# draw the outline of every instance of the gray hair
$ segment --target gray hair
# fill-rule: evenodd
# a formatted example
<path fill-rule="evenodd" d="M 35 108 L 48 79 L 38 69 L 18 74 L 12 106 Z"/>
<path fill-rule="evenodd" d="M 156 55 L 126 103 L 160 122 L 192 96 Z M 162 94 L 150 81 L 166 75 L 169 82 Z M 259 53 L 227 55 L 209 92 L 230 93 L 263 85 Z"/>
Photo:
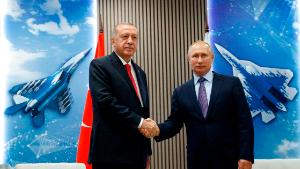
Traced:
<path fill-rule="evenodd" d="M 197 45 L 202 45 L 200 44 L 206 45 L 209 49 L 210 53 L 211 51 L 212 56 L 213 54 L 210 44 L 204 41 L 200 40 L 193 42 L 189 47 L 187 57 L 188 57 L 193 47 Z"/>
<path fill-rule="evenodd" d="M 119 23 L 113 27 L 112 36 L 112 37 L 116 35 L 117 32 L 117 28 L 122 25 L 127 25 L 135 27 L 138 31 L 137 26 L 134 25 L 134 24 L 127 22 L 121 22 L 123 23 Z"/>

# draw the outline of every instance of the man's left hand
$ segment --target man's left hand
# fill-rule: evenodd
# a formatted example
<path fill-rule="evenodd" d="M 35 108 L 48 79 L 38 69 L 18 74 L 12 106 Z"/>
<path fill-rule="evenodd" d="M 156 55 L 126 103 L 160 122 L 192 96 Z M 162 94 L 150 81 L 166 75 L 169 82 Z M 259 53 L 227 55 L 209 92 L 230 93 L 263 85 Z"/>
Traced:
<path fill-rule="evenodd" d="M 248 161 L 249 160 L 240 159 L 238 162 L 238 169 L 251 169 L 252 167 L 252 162 Z"/>
<path fill-rule="evenodd" d="M 150 138 L 154 137 L 159 135 L 160 131 L 158 126 L 157 126 L 156 122 L 149 118 L 145 119 L 144 118 L 142 126 L 139 129 L 139 130 L 145 137 Z"/>

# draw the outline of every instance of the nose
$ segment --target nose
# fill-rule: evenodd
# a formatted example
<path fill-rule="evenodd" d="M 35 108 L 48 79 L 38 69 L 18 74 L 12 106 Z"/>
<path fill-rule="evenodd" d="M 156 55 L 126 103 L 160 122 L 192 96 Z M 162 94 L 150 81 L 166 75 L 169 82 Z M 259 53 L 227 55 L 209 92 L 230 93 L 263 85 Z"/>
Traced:
<path fill-rule="evenodd" d="M 133 39 L 130 35 L 127 41 L 128 44 L 133 44 Z"/>
<path fill-rule="evenodd" d="M 197 62 L 202 62 L 203 60 L 203 59 L 200 55 L 197 59 Z"/>

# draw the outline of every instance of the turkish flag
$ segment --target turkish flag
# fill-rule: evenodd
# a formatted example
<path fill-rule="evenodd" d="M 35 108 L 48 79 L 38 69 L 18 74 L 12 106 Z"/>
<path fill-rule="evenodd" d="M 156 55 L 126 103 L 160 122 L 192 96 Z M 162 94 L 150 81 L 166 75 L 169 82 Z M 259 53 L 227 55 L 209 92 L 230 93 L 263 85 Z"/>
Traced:
<path fill-rule="evenodd" d="M 81 163 L 85 163 L 86 167 L 86 169 L 92 169 L 92 165 L 88 163 L 88 159 L 90 147 L 90 139 L 91 135 L 93 118 L 92 99 L 90 94 L 90 90 L 88 90 L 84 109 L 82 122 L 80 130 L 78 145 L 77 153 L 76 158 L 76 162 Z M 98 36 L 97 45 L 95 53 L 95 58 L 97 58 L 101 57 L 105 55 L 104 48 L 104 35 L 103 31 L 100 30 L 100 32 Z"/>

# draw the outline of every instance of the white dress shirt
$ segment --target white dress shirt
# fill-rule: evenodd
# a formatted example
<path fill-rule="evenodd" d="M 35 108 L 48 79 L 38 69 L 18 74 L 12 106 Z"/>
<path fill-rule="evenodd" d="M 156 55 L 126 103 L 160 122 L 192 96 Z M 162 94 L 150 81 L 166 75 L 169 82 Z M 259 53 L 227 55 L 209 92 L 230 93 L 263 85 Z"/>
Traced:
<path fill-rule="evenodd" d="M 213 76 L 212 70 L 211 69 L 208 73 L 203 76 L 206 80 L 205 82 L 204 80 L 204 84 L 207 98 L 208 104 L 209 106 L 210 97 L 212 88 Z M 202 77 L 200 77 L 193 73 L 194 81 L 195 90 L 197 98 L 197 100 L 199 96 L 198 95 L 199 90 L 200 82 L 197 81 Z"/>
<path fill-rule="evenodd" d="M 128 63 L 121 57 L 117 54 L 116 54 L 121 61 L 124 66 L 127 64 L 129 64 L 131 68 L 131 73 L 134 79 L 135 84 L 136 84 L 138 95 L 141 105 L 141 107 L 144 107 L 143 104 L 142 98 L 141 97 L 139 85 L 137 80 L 136 73 L 133 67 L 132 68 L 131 58 L 130 61 Z M 141 127 L 144 119 L 142 117 L 138 127 L 139 128 Z"/>

